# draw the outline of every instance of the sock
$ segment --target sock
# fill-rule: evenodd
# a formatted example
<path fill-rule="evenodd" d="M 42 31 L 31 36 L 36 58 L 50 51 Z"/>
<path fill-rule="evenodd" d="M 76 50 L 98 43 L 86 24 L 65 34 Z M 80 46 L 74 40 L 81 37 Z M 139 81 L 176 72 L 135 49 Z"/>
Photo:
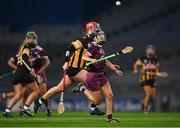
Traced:
<path fill-rule="evenodd" d="M 6 93 L 2 93 L 3 100 L 4 99 L 6 98 Z"/>
<path fill-rule="evenodd" d="M 46 108 L 48 108 L 48 101 L 42 97 L 39 101 L 40 102 L 41 101 L 40 105 L 41 104 L 44 103 Z"/>
<path fill-rule="evenodd" d="M 42 97 L 40 100 L 43 102 L 41 103 L 47 103 L 47 100 L 46 99 Z"/>
<path fill-rule="evenodd" d="M 107 115 L 107 120 L 112 120 L 112 114 L 108 114 L 110 115 Z"/>
<path fill-rule="evenodd" d="M 25 110 L 29 110 L 29 105 L 24 105 L 23 108 Z"/>
<path fill-rule="evenodd" d="M 39 102 L 40 104 L 44 103 L 44 104 L 48 101 L 42 97 L 42 98 L 39 99 Z"/>
<path fill-rule="evenodd" d="M 11 111 L 11 109 L 7 107 L 6 106 L 5 112 L 10 113 Z"/>
<path fill-rule="evenodd" d="M 38 104 L 39 102 L 39 97 L 38 97 L 34 100 L 34 104 Z"/>
<path fill-rule="evenodd" d="M 20 111 L 23 107 L 24 106 L 19 106 Z"/>
<path fill-rule="evenodd" d="M 39 99 L 39 104 L 42 104 L 43 103 L 41 99 Z"/>
<path fill-rule="evenodd" d="M 91 103 L 91 106 L 90 108 L 93 112 L 96 108 L 96 105 L 93 103 Z"/>

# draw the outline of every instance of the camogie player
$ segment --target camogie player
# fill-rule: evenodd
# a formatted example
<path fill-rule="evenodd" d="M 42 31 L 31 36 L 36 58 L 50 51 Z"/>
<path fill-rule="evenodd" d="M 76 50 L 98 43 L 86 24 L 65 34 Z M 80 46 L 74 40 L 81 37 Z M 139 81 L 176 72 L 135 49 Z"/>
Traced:
<path fill-rule="evenodd" d="M 41 76 L 42 80 L 43 81 L 39 84 L 38 85 L 40 90 L 40 94 L 41 96 L 45 94 L 47 89 L 47 84 L 46 86 L 47 80 L 46 76 L 45 71 L 49 65 L 50 63 L 49 57 L 48 56 L 44 49 L 39 45 L 37 45 L 33 48 L 31 48 L 31 52 L 32 52 L 31 56 L 31 60 L 32 68 L 34 69 L 35 73 Z M 19 53 L 15 54 L 17 55 L 11 57 L 8 62 L 8 65 L 14 69 L 16 70 L 17 68 L 17 62 L 19 57 Z M 28 91 L 25 86 L 23 89 L 23 93 L 28 92 Z M 50 116 L 50 111 L 47 107 L 47 115 Z M 38 98 L 36 98 L 37 100 L 35 100 L 35 105 L 38 102 Z M 37 44 L 38 39 L 34 39 L 34 40 L 36 43 Z M 21 105 L 23 105 L 23 99 L 25 98 L 22 98 Z M 35 32 L 28 32 L 28 34 L 32 34 Z"/>
<path fill-rule="evenodd" d="M 141 71 L 140 84 L 143 88 L 145 93 L 145 95 L 144 99 L 141 104 L 144 111 L 146 114 L 148 111 L 148 106 L 150 102 L 154 99 L 156 95 L 156 90 L 155 77 L 156 72 L 158 72 L 159 64 L 158 58 L 157 57 L 155 53 L 155 47 L 152 45 L 148 45 L 146 49 L 146 54 L 137 60 L 134 64 L 133 69 L 133 73 L 136 74 L 137 74 L 138 70 L 138 67 L 141 66 Z"/>
<path fill-rule="evenodd" d="M 120 76 L 122 75 L 122 71 L 118 70 L 115 65 L 112 64 L 109 60 L 105 60 L 100 62 L 96 62 L 97 60 L 105 56 L 105 53 L 103 47 L 104 42 L 105 44 L 106 38 L 106 37 L 103 31 L 99 31 L 95 37 L 94 36 L 93 42 L 91 42 L 89 47 L 86 53 L 84 54 L 83 59 L 86 61 L 92 61 L 96 63 L 90 65 L 87 69 L 88 70 L 86 82 L 86 91 L 90 93 L 98 101 L 99 105 L 101 101 L 100 97 L 101 93 L 102 92 L 106 98 L 106 109 L 107 121 L 110 122 L 120 122 L 116 119 L 113 119 L 112 114 L 112 108 L 113 94 L 110 83 L 109 82 L 107 74 L 104 71 L 105 66 L 109 68 L 114 71 Z M 82 88 L 84 88 L 83 85 L 79 84 L 80 85 L 75 87 L 73 92 L 81 92 Z"/>
<path fill-rule="evenodd" d="M 86 24 L 86 35 L 81 38 L 74 41 L 68 46 L 68 50 L 66 51 L 66 55 L 65 62 L 63 66 L 63 69 L 66 74 L 59 83 L 59 84 L 53 87 L 46 92 L 39 101 L 39 104 L 36 105 L 35 108 L 34 112 L 37 113 L 38 108 L 40 107 L 43 102 L 47 107 L 48 105 L 48 99 L 55 95 L 56 94 L 61 92 L 65 89 L 71 85 L 75 82 L 86 82 L 87 71 L 85 70 L 84 70 L 86 63 L 86 61 L 82 59 L 82 57 L 85 53 L 88 47 L 88 43 L 93 40 L 91 39 L 96 35 L 97 31 L 100 31 L 100 27 L 98 23 L 94 22 L 90 22 Z M 91 112 L 94 114 L 98 115 L 102 115 L 105 113 L 103 112 L 102 112 L 97 108 L 93 98 L 89 93 L 84 90 L 85 95 L 92 101 L 91 107 L 92 105 L 95 109 Z"/>
<path fill-rule="evenodd" d="M 37 39 L 37 35 L 33 32 L 31 33 L 27 33 L 26 36 L 25 40 L 20 49 L 19 53 L 19 57 L 17 63 L 16 71 L 14 75 L 13 81 L 14 89 L 15 94 L 6 107 L 7 108 L 3 111 L 3 115 L 7 117 L 11 117 L 12 116 L 11 111 L 12 107 L 21 99 L 23 95 L 22 90 L 23 86 L 24 86 L 30 90 L 31 92 L 28 96 L 23 107 L 21 111 L 20 116 L 34 116 L 30 113 L 30 109 L 29 107 L 34 100 L 35 100 L 39 93 L 39 89 L 37 84 L 34 78 L 35 74 L 33 70 L 31 70 L 27 69 L 27 66 L 32 67 L 31 64 L 30 58 L 32 51 L 30 50 L 36 46 L 36 42 L 35 39 Z"/>

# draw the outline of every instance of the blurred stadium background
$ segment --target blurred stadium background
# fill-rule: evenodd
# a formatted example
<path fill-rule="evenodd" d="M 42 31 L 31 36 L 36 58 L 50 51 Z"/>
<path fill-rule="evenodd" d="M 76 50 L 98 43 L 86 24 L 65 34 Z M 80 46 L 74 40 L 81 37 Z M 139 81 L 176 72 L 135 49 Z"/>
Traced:
<path fill-rule="evenodd" d="M 11 55 L 15 54 L 27 31 L 33 30 L 39 35 L 39 44 L 42 45 L 50 56 L 51 63 L 47 71 L 48 84 L 48 88 L 58 83 L 60 78 L 62 77 L 62 68 L 64 57 L 65 48 L 69 42 L 81 36 L 83 32 L 83 27 L 87 21 L 98 21 L 107 35 L 108 42 L 107 40 L 106 46 L 107 54 L 117 51 L 127 45 L 132 45 L 135 49 L 133 53 L 127 56 L 118 57 L 112 60 L 112 62 L 119 64 L 122 68 L 125 74 L 120 78 L 115 74 L 108 70 L 111 84 L 113 89 L 115 102 L 114 103 L 114 111 L 140 111 L 139 100 L 143 98 L 144 93 L 138 82 L 140 76 L 132 74 L 132 65 L 136 59 L 144 54 L 146 45 L 150 43 L 156 45 L 157 54 L 159 57 L 161 66 L 160 70 L 166 71 L 170 74 L 168 78 L 157 78 L 158 91 L 156 100 L 152 106 L 154 111 L 180 111 L 180 84 L 180 42 L 179 38 L 180 34 L 180 0 L 122 0 L 122 6 L 115 6 L 115 0 L 71 0 L 67 1 L 63 0 L 33 0 L 29 1 L 21 0 L 16 1 L 10 0 L 2 0 L 0 3 L 0 75 L 11 70 L 7 65 L 7 61 Z M 84 96 L 80 95 L 73 95 L 71 92 L 71 87 L 65 93 L 66 109 L 71 110 L 86 111 L 88 102 Z M 11 77 L 0 81 L 0 92 L 7 92 L 12 90 Z M 51 99 L 51 106 L 54 110 L 58 101 L 58 96 Z"/>

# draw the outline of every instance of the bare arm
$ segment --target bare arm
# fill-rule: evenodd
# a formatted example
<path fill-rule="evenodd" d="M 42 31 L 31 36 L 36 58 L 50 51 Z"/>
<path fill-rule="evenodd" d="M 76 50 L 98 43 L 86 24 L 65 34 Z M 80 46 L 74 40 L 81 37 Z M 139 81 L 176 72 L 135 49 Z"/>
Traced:
<path fill-rule="evenodd" d="M 41 68 L 38 72 L 38 74 L 40 74 L 44 71 L 46 70 L 50 63 L 50 61 L 48 57 L 45 58 L 45 63 L 43 64 Z"/>
<path fill-rule="evenodd" d="M 135 75 L 138 71 L 138 66 L 142 66 L 142 61 L 140 59 L 136 59 L 138 60 L 134 63 L 133 68 L 133 72 Z"/>
<path fill-rule="evenodd" d="M 156 72 L 160 71 L 159 70 L 160 65 L 159 61 L 156 65 Z"/>
<path fill-rule="evenodd" d="M 12 56 L 10 59 L 9 57 L 8 64 L 11 68 L 12 68 L 16 70 L 17 69 L 17 65 L 15 64 L 14 63 L 14 58 Z"/>
<path fill-rule="evenodd" d="M 122 71 L 116 68 L 115 65 L 112 64 L 109 60 L 105 60 L 105 63 L 107 67 L 114 71 L 120 76 L 122 76 L 123 72 L 122 74 Z"/>
<path fill-rule="evenodd" d="M 105 60 L 105 63 L 107 67 L 114 71 L 118 68 L 114 68 L 116 67 L 108 60 Z"/>

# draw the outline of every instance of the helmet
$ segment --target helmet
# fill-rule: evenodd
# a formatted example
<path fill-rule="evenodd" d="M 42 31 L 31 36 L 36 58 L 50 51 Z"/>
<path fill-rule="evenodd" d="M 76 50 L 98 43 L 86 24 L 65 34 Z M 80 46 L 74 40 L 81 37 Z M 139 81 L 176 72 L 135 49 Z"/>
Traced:
<path fill-rule="evenodd" d="M 99 31 L 99 33 L 98 31 L 94 38 L 94 41 L 100 45 L 103 45 L 104 44 L 106 40 L 106 36 L 104 32 L 103 31 Z"/>
<path fill-rule="evenodd" d="M 155 46 L 151 44 L 149 44 L 148 46 L 147 44 L 146 51 L 146 55 L 147 53 L 150 57 L 151 56 L 155 55 Z"/>
<path fill-rule="evenodd" d="M 146 48 L 146 50 L 151 49 L 155 50 L 155 46 L 151 44 L 148 44 Z"/>
<path fill-rule="evenodd" d="M 37 35 L 34 31 L 30 31 L 26 33 L 26 37 L 32 37 L 36 39 L 38 39 Z"/>
<path fill-rule="evenodd" d="M 24 41 L 24 43 L 29 45 L 29 46 L 33 48 L 37 46 L 38 42 L 38 38 L 36 33 L 34 31 L 30 31 L 26 33 L 26 37 Z M 33 41 L 31 43 L 27 41 L 29 40 L 26 40 L 30 37 L 34 38 L 33 39 Z"/>
<path fill-rule="evenodd" d="M 96 32 L 101 30 L 100 25 L 99 23 L 92 21 L 93 22 L 88 22 L 85 27 L 85 30 L 88 35 L 91 36 L 96 33 Z"/>

